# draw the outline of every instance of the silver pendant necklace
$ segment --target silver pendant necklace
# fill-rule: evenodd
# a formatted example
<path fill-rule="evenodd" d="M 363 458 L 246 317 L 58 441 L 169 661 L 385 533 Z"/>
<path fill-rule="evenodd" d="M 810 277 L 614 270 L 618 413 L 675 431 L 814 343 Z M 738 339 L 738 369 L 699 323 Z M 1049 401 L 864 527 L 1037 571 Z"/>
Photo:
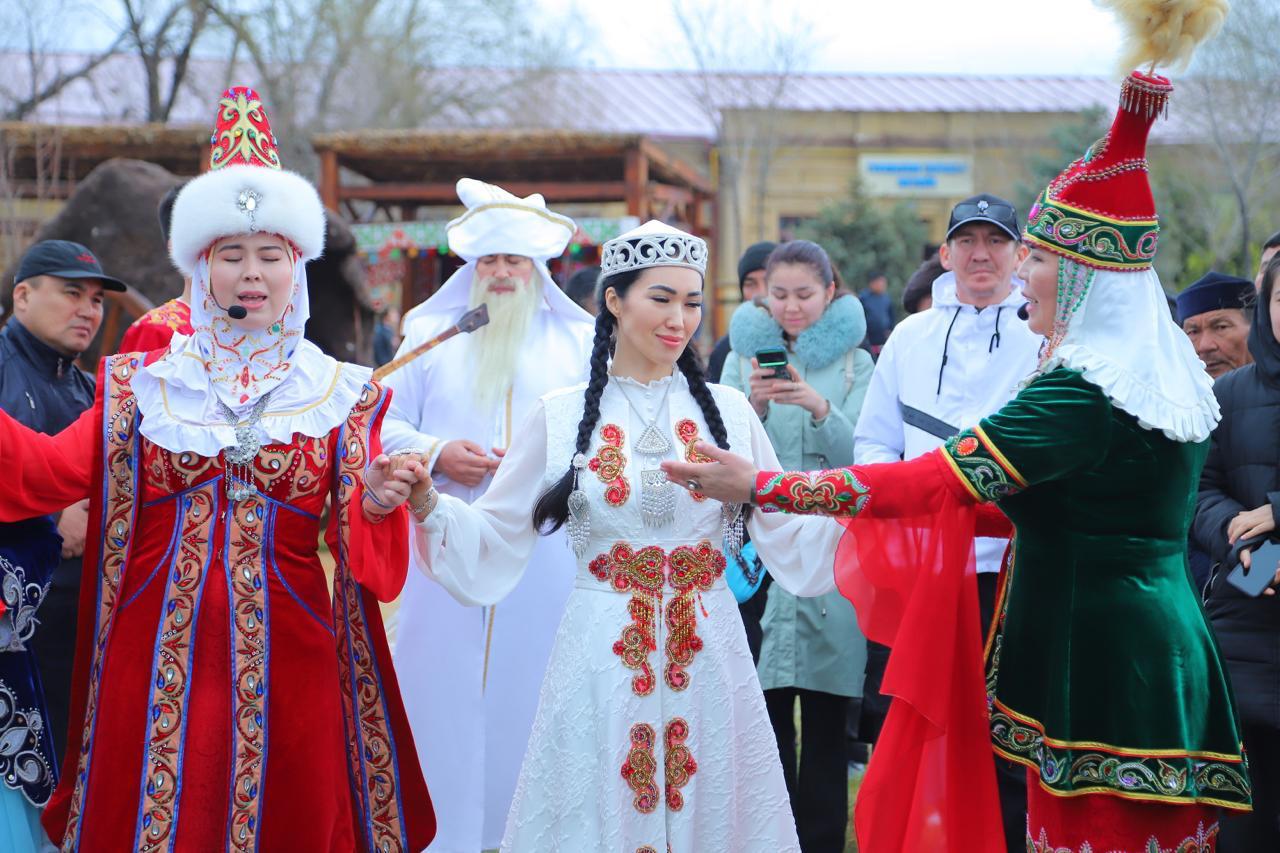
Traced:
<path fill-rule="evenodd" d="M 231 502 L 244 500 L 259 494 L 253 475 L 252 466 L 262 445 L 256 428 L 262 417 L 270 398 L 270 392 L 266 392 L 255 402 L 245 422 L 240 423 L 235 413 L 219 398 L 215 399 L 220 412 L 229 425 L 234 428 L 236 444 L 224 448 L 226 495 Z"/>
<path fill-rule="evenodd" d="M 575 554 L 579 559 L 585 555 L 590 533 L 589 500 L 581 487 L 580 477 L 587 464 L 586 455 L 576 452 L 571 463 L 572 475 L 572 488 L 567 503 L 568 515 L 566 520 L 567 536 Z"/>
<path fill-rule="evenodd" d="M 675 378 L 669 381 L 654 418 L 650 420 L 646 419 L 634 404 L 618 377 L 614 375 L 613 379 L 632 411 L 641 422 L 646 424 L 639 437 L 632 445 L 634 452 L 645 458 L 641 462 L 640 510 L 643 523 L 650 528 L 669 525 L 674 519 L 676 506 L 676 489 L 657 465 L 671 452 L 674 446 L 670 438 L 657 427 L 657 421 L 669 396 Z"/>

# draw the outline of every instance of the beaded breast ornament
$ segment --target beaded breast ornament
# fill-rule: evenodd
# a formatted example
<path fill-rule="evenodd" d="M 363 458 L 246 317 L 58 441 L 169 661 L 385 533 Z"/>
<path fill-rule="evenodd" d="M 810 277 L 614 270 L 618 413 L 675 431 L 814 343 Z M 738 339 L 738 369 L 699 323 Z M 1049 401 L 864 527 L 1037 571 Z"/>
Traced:
<path fill-rule="evenodd" d="M 233 502 L 247 499 L 259 494 L 253 475 L 252 467 L 262 443 L 256 427 L 261 420 L 272 394 L 268 391 L 255 402 L 247 419 L 241 424 L 233 411 L 219 398 L 215 398 L 220 411 L 228 424 L 234 427 L 236 443 L 224 449 L 226 493 L 229 500 Z"/>

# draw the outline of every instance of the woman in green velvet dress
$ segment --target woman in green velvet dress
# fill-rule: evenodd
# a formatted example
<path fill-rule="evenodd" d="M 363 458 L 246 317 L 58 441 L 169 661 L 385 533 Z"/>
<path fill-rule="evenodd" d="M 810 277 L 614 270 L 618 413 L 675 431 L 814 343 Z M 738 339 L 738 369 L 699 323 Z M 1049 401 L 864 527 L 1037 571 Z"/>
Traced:
<path fill-rule="evenodd" d="M 1021 270 L 1029 325 L 1047 338 L 1039 367 L 1012 402 L 930 454 L 909 462 L 848 468 L 810 474 L 761 473 L 713 447 L 714 464 L 664 466 L 673 480 L 723 501 L 753 495 L 758 508 L 837 516 L 850 529 L 836 565 L 837 583 L 853 601 L 870 639 L 890 620 L 894 649 L 886 681 L 898 718 L 899 741 L 886 734 L 868 772 L 875 812 L 858 805 L 859 849 L 908 849 L 989 850 L 992 825 L 977 814 L 994 802 L 984 768 L 964 748 L 974 724 L 972 693 L 980 678 L 953 620 L 971 618 L 972 585 L 954 583 L 972 569 L 953 543 L 1000 519 L 976 507 L 993 502 L 1014 527 L 996 624 L 985 648 L 985 700 L 991 749 L 1029 768 L 1028 851 L 1212 851 L 1219 809 L 1249 809 L 1250 786 L 1226 672 L 1189 575 L 1184 547 L 1209 436 L 1219 417 L 1210 379 L 1171 316 L 1152 264 L 1158 228 L 1145 161 L 1146 134 L 1172 88 L 1164 78 L 1134 73 L 1123 86 L 1120 109 L 1109 134 L 1053 181 L 1030 212 L 1026 236 L 1031 251 Z M 939 756 L 928 752 L 941 733 L 952 739 Z"/>

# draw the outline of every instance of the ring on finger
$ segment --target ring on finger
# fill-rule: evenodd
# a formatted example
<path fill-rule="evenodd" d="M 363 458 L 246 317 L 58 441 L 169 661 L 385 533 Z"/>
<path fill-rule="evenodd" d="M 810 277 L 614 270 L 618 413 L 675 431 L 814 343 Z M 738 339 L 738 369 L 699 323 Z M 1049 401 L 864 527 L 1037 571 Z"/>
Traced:
<path fill-rule="evenodd" d="M 685 482 L 686 487 L 691 491 L 698 491 L 701 489 L 701 485 L 698 480 L 691 478 Z"/>

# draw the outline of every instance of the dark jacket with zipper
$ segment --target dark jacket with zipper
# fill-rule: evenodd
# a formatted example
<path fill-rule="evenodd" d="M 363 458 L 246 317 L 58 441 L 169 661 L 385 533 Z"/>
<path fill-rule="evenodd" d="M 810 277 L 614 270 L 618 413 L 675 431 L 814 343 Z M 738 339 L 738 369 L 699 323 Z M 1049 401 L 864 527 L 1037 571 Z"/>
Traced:
<path fill-rule="evenodd" d="M 10 704 L 8 719 L 0 723 L 0 741 L 7 745 L 8 767 L 22 767 L 16 777 L 10 772 L 0 783 L 14 790 L 20 790 L 31 804 L 44 805 L 58 779 L 58 753 L 64 743 L 74 643 L 76 602 L 81 559 L 60 560 L 62 541 L 51 516 L 41 516 L 17 522 L 0 524 L 0 597 L 7 611 L 0 619 L 5 646 L 0 652 L 0 692 Z M 94 403 L 94 381 L 67 358 L 39 340 L 13 317 L 0 332 L 0 407 L 25 426 L 50 435 L 66 428 Z"/>
<path fill-rule="evenodd" d="M 25 425 L 40 432 L 54 434 L 66 428 L 93 404 L 95 392 L 94 380 L 74 364 L 74 360 L 61 354 L 38 339 L 15 318 L 11 318 L 0 332 L 0 408 Z"/>
<path fill-rule="evenodd" d="M 1206 590 L 1205 605 L 1228 665 L 1242 723 L 1280 727 L 1280 595 L 1251 598 L 1224 581 L 1230 565 L 1221 565 L 1231 549 L 1227 539 L 1227 525 L 1239 512 L 1269 506 L 1280 534 L 1280 344 L 1272 333 L 1268 305 L 1257 305 L 1247 343 L 1255 361 L 1219 378 L 1213 387 L 1222 410 L 1222 421 L 1214 431 L 1199 488 L 1193 538 L 1217 566 Z"/>

